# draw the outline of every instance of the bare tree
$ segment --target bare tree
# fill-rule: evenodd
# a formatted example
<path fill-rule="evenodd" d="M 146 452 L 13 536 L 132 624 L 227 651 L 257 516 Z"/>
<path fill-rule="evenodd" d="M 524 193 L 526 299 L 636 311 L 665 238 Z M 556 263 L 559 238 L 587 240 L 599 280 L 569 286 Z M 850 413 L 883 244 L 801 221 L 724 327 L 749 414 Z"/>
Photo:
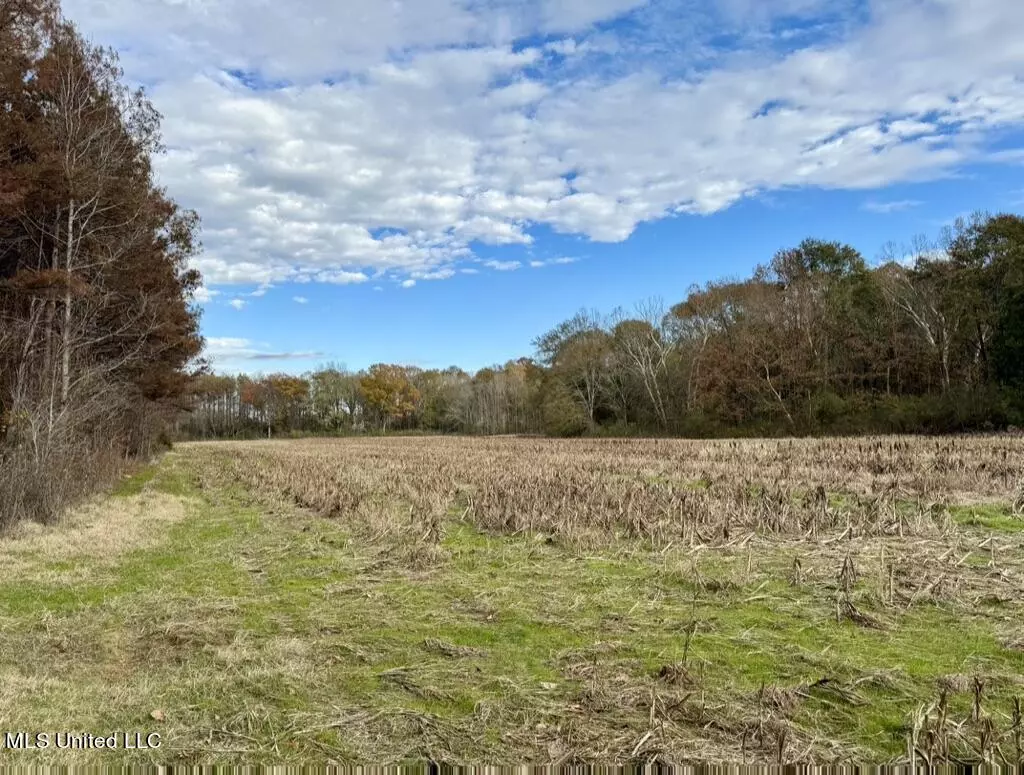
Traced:
<path fill-rule="evenodd" d="M 937 255 L 937 248 L 922 237 L 917 237 L 909 250 L 898 251 L 891 245 L 886 247 L 884 254 L 887 264 L 880 270 L 883 292 L 890 303 L 908 318 L 923 339 L 939 366 L 943 393 L 949 391 L 951 380 L 950 351 L 953 325 L 942 305 L 942 290 L 936 276 L 923 276 L 906 267 L 906 263 L 911 262 L 914 267 Z"/>
<path fill-rule="evenodd" d="M 655 297 L 636 306 L 636 318 L 626 318 L 620 310 L 613 313 L 614 325 L 612 333 L 616 350 L 624 367 L 636 376 L 642 384 L 651 404 L 660 428 L 664 430 L 668 428 L 668 417 L 663 392 L 662 381 L 666 372 L 669 355 L 672 349 L 663 302 Z"/>

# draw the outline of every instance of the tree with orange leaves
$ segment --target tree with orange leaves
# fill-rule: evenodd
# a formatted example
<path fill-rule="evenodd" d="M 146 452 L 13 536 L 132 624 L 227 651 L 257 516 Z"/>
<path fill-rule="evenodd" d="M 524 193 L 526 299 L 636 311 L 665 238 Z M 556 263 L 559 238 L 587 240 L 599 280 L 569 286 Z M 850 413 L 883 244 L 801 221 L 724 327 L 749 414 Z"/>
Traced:
<path fill-rule="evenodd" d="M 384 364 L 374 364 L 360 381 L 360 387 L 368 408 L 378 416 L 382 430 L 386 431 L 390 425 L 401 423 L 413 415 L 420 397 L 419 392 L 412 383 L 405 369 L 400 366 Z"/>

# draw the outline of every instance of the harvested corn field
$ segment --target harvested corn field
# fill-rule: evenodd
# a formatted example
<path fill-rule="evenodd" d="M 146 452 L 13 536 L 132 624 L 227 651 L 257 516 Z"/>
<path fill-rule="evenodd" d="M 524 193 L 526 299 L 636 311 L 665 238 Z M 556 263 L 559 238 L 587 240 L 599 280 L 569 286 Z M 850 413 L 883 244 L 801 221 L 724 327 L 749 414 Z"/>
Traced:
<path fill-rule="evenodd" d="M 657 543 L 682 542 L 690 546 L 727 544 L 762 537 L 809 537 L 841 530 L 852 536 L 931 535 L 944 530 L 960 506 L 1008 499 L 1020 482 L 1024 443 L 1014 439 L 901 439 L 690 442 L 674 440 L 555 441 L 539 439 L 396 438 L 367 440 L 224 444 L 192 447 L 203 457 L 219 461 L 246 486 L 286 496 L 329 517 L 347 514 L 388 522 L 382 503 L 402 503 L 415 523 L 430 524 L 446 518 L 454 507 L 476 528 L 503 534 L 544 532 L 574 545 L 623 537 L 647 539 Z"/>
<path fill-rule="evenodd" d="M 156 729 L 165 741 L 159 752 L 134 752 L 139 761 L 198 763 L 250 761 L 647 762 L 1021 761 L 1021 700 L 1024 696 L 1024 439 L 994 436 L 760 441 L 550 440 L 527 438 L 394 438 L 186 444 L 79 517 L 94 536 L 157 503 L 175 519 L 149 520 L 147 535 L 127 535 L 138 547 L 102 557 L 60 541 L 62 528 L 0 546 L 3 677 L 0 704 L 11 728 L 36 728 L 70 716 L 64 727 Z M 103 761 L 103 752 L 34 751 L 17 754 L 33 761 Z M 76 591 L 67 594 L 60 580 L 73 570 Z"/>

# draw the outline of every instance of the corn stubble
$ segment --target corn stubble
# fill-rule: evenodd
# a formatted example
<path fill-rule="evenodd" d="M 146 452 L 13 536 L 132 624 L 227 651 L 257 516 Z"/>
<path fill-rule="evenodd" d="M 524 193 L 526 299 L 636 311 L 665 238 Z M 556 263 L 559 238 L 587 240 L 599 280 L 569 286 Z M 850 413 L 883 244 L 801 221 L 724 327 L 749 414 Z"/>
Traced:
<path fill-rule="evenodd" d="M 803 763 L 844 758 L 850 748 L 795 720 L 808 699 L 852 713 L 869 704 L 863 692 L 896 690 L 901 678 L 882 669 L 845 682 L 828 677 L 800 685 L 768 685 L 744 698 L 716 696 L 702 680 L 706 663 L 689 658 L 690 641 L 702 637 L 696 602 L 741 589 L 768 564 L 781 584 L 830 596 L 837 622 L 882 633 L 897 629 L 904 613 L 922 605 L 946 605 L 968 617 L 978 604 L 1010 605 L 1005 647 L 1024 650 L 1013 624 L 1024 596 L 1020 533 L 990 533 L 965 528 L 954 515 L 975 505 L 1003 507 L 1009 520 L 1024 510 L 1024 443 L 1018 437 L 971 437 L 721 441 L 649 440 L 552 440 L 529 438 L 402 438 L 184 444 L 211 488 L 229 481 L 266 500 L 284 499 L 327 518 L 338 519 L 391 548 L 387 562 L 427 571 L 445 561 L 444 535 L 456 523 L 494 537 L 527 535 L 566 547 L 577 555 L 608 549 L 681 557 L 679 575 L 694 587 L 694 616 L 679 634 L 686 643 L 683 661 L 666 664 L 643 686 L 589 654 L 568 652 L 559 657 L 561 673 L 581 686 L 576 705 L 605 722 L 600 740 L 587 734 L 585 721 L 561 730 L 560 743 L 570 751 L 651 760 L 683 748 L 707 759 Z M 902 761 L 932 764 L 953 761 L 1022 762 L 1020 698 L 1014 695 L 1007 710 L 987 711 L 984 675 L 939 680 L 934 698 L 907 715 L 902 732 L 907 745 Z M 701 561 L 725 554 L 745 557 L 745 570 L 726 580 L 702 576 Z M 628 727 L 625 714 L 641 711 L 651 717 L 647 733 L 616 738 L 607 730 Z M 380 678 L 416 694 L 428 691 L 401 669 Z M 432 640 L 432 651 L 459 655 L 459 646 Z M 954 711 L 951 696 L 971 697 L 969 712 Z M 758 600 L 770 577 L 745 602 Z M 717 735 L 720 748 L 705 747 Z"/>
<path fill-rule="evenodd" d="M 693 442 L 674 440 L 557 441 L 534 439 L 399 438 L 370 440 L 218 443 L 194 445 L 204 455 L 216 455 L 234 478 L 257 491 L 285 496 L 328 517 L 364 517 L 384 531 L 400 529 L 403 517 L 435 538 L 451 510 L 483 531 L 503 534 L 544 533 L 573 544 L 598 545 L 614 537 L 708 545 L 732 544 L 754 536 L 815 539 L 820 536 L 935 536 L 950 528 L 948 505 L 1013 499 L 1021 473 L 1024 444 L 1008 437 L 938 438 L 889 437 L 875 439 Z M 404 515 L 392 507 L 404 503 Z"/>

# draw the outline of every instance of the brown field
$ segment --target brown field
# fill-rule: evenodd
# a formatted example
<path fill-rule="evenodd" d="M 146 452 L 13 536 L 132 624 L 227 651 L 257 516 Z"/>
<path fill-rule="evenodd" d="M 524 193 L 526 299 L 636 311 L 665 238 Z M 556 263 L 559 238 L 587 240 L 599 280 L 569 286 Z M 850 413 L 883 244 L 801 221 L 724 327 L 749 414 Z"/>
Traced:
<path fill-rule="evenodd" d="M 216 455 L 246 485 L 287 496 L 329 517 L 353 513 L 375 520 L 382 500 L 408 503 L 414 519 L 425 524 L 445 518 L 453 507 L 462 507 L 463 517 L 480 529 L 502 533 L 545 532 L 574 545 L 619 536 L 696 545 L 718 545 L 758 537 L 808 537 L 840 530 L 856 536 L 931 535 L 947 526 L 948 507 L 1005 501 L 1017 493 L 1024 470 L 1024 442 L 1015 437 L 943 438 L 891 438 L 762 441 L 608 440 L 485 439 L 410 437 L 388 439 L 229 443 L 192 447 L 203 455 Z"/>
<path fill-rule="evenodd" d="M 70 716 L 76 729 L 158 727 L 166 737 L 161 762 L 394 761 L 425 758 L 460 763 L 562 762 L 568 760 L 701 762 L 1020 761 L 1024 683 L 1024 439 L 994 436 L 755 441 L 473 439 L 419 437 L 186 444 L 73 522 L 4 544 L 1 711 L 12 728 L 34 728 Z M 109 761 L 102 755 L 60 756 L 36 750 L 26 761 Z M 145 530 L 122 528 L 157 506 Z M 73 546 L 68 530 L 98 546 Z M 72 576 L 76 594 L 56 592 Z"/>

